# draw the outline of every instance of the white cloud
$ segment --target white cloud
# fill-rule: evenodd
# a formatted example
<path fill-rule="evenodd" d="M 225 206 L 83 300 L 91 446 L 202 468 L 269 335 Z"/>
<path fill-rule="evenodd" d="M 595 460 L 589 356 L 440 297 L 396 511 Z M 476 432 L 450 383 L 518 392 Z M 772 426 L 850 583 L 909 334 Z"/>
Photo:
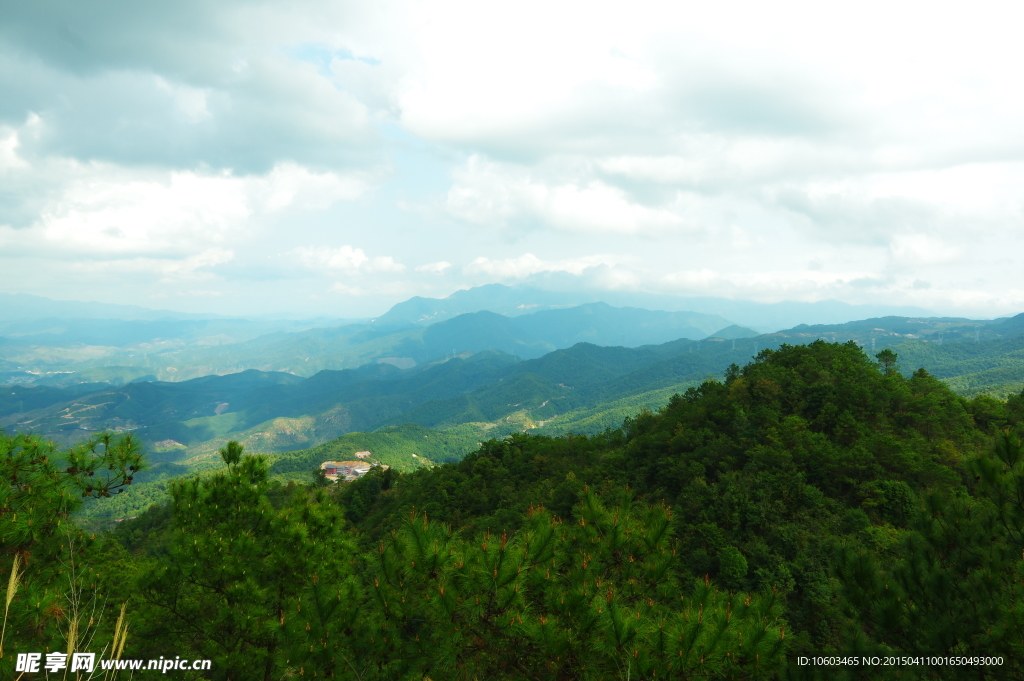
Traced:
<path fill-rule="evenodd" d="M 444 261 L 440 261 L 421 265 L 416 267 L 415 271 L 441 275 L 452 267 L 451 263 Z"/>
<path fill-rule="evenodd" d="M 415 6 L 409 19 L 419 27 L 415 46 L 417 66 L 404 81 L 399 98 L 403 124 L 420 136 L 458 142 L 491 141 L 509 135 L 520 139 L 526 129 L 543 136 L 555 118 L 566 122 L 566 110 L 578 115 L 589 104 L 602 105 L 611 97 L 627 97 L 655 86 L 658 77 L 647 66 L 631 56 L 626 35 L 633 27 L 630 18 L 636 10 L 571 2 L 553 3 L 528 2 L 506 7 L 457 1 Z M 586 90 L 608 88 L 597 101 Z"/>
<path fill-rule="evenodd" d="M 172 173 L 169 177 L 158 180 L 126 180 L 110 182 L 108 178 L 78 179 L 70 184 L 59 199 L 43 211 L 37 228 L 45 240 L 55 248 L 94 253 L 114 253 L 185 254 L 208 245 L 222 243 L 251 215 L 242 180 L 229 177 L 205 177 L 189 173 Z"/>
<path fill-rule="evenodd" d="M 233 251 L 219 248 L 210 248 L 203 251 L 180 259 L 147 257 L 121 258 L 102 260 L 80 260 L 72 263 L 69 268 L 78 274 L 108 278 L 125 274 L 155 276 L 160 284 L 174 284 L 183 282 L 214 279 L 215 275 L 211 272 L 203 270 L 233 261 L 235 255 Z"/>
<path fill-rule="evenodd" d="M 647 207 L 632 200 L 623 190 L 592 177 L 580 180 L 558 177 L 548 181 L 536 178 L 526 169 L 487 161 L 479 156 L 473 156 L 455 174 L 455 183 L 448 193 L 445 206 L 451 215 L 474 224 L 499 227 L 511 224 L 527 228 L 541 226 L 572 232 L 591 233 L 595 232 L 628 234 L 676 229 L 683 227 L 683 220 L 671 210 Z"/>
<path fill-rule="evenodd" d="M 290 252 L 306 267 L 312 270 L 331 271 L 340 271 L 350 273 L 354 273 L 358 271 L 391 273 L 405 271 L 405 265 L 395 262 L 391 256 L 379 256 L 371 258 L 360 248 L 355 248 L 349 245 L 344 245 L 339 247 L 320 246 L 316 247 L 299 247 Z"/>
<path fill-rule="evenodd" d="M 265 176 L 246 178 L 254 202 L 262 201 L 266 210 L 300 209 L 304 211 L 320 211 L 339 201 L 352 200 L 364 195 L 379 178 L 374 173 L 354 172 L 341 173 L 327 171 L 317 172 L 293 163 L 282 163 Z"/>
<path fill-rule="evenodd" d="M 58 281 L 70 261 L 100 277 L 115 277 L 120 263 L 126 284 L 108 290 L 131 291 L 142 278 L 205 277 L 255 292 L 253 280 L 271 275 L 320 290 L 357 273 L 364 299 L 436 286 L 573 277 L 594 286 L 769 298 L 872 297 L 943 306 L 945 301 L 1001 301 L 1007 312 L 1018 304 L 1024 213 L 1024 93 L 1014 85 L 1024 48 L 1016 33 L 1023 10 L 1007 3 L 983 1 L 970 11 L 922 2 L 839 5 L 804 1 L 695 3 L 524 0 L 513 7 L 460 0 L 339 3 L 328 0 L 139 3 L 117 0 L 98 8 L 59 0 L 46 4 L 14 3 L 0 30 L 0 260 L 41 282 Z M 273 256 L 283 253 L 307 269 L 285 275 Z"/>
<path fill-rule="evenodd" d="M 181 258 L 215 246 L 236 245 L 250 237 L 253 223 L 275 215 L 298 215 L 327 209 L 337 202 L 355 200 L 367 192 L 380 176 L 360 171 L 349 172 L 315 171 L 290 163 L 279 164 L 263 175 L 238 176 L 231 173 L 200 170 L 127 169 L 110 163 L 83 163 L 70 159 L 26 159 L 19 152 L 21 138 L 34 135 L 39 120 L 31 116 L 20 128 L 8 128 L 0 140 L 0 243 L 24 255 L 44 253 L 52 257 L 122 258 L 131 254 Z"/>
<path fill-rule="evenodd" d="M 178 113 L 184 117 L 188 123 L 197 123 L 210 118 L 212 116 L 209 106 L 209 101 L 212 94 L 211 88 L 196 88 L 186 84 L 170 82 L 164 78 L 159 76 L 154 80 L 157 88 L 167 93 L 171 98 Z"/>
<path fill-rule="evenodd" d="M 897 234 L 890 243 L 890 251 L 895 262 L 901 265 L 940 265 L 950 263 L 961 257 L 962 253 L 960 249 L 949 245 L 934 237 L 924 234 Z"/>
<path fill-rule="evenodd" d="M 328 289 L 328 293 L 362 298 L 367 297 L 374 297 L 379 298 L 387 296 L 393 297 L 398 296 L 412 296 L 420 289 L 415 283 L 403 281 L 390 281 L 392 282 L 376 283 L 370 286 L 366 286 L 344 282 L 334 282 Z"/>
<path fill-rule="evenodd" d="M 0 126 L 0 173 L 23 169 L 29 164 L 18 155 L 19 138 L 16 130 L 8 126 Z"/>
<path fill-rule="evenodd" d="M 587 269 L 603 266 L 614 266 L 622 259 L 607 255 L 597 255 L 554 261 L 544 261 L 529 252 L 518 257 L 496 260 L 478 256 L 464 268 L 464 273 L 473 275 L 483 274 L 500 279 L 522 279 L 532 275 L 544 272 L 565 272 L 576 275 L 582 275 Z"/>
<path fill-rule="evenodd" d="M 77 3 L 56 1 L 45 8 L 27 5 L 9 9 L 0 28 L 0 86 L 9 101 L 0 108 L 0 122 L 33 111 L 41 118 L 43 134 L 31 143 L 32 154 L 148 166 L 194 168 L 201 165 L 219 170 L 264 173 L 280 163 L 291 162 L 339 170 L 372 165 L 380 161 L 380 142 L 365 104 L 308 63 L 287 55 L 288 42 L 321 37 L 335 31 L 316 22 L 344 17 L 346 28 L 354 27 L 357 13 L 341 11 L 317 0 L 288 8 L 271 2 L 258 7 L 229 1 L 212 6 L 191 2 L 137 6 L 119 1 L 85 12 Z"/>
<path fill-rule="evenodd" d="M 367 266 L 367 270 L 373 272 L 386 272 L 390 273 L 401 272 L 407 269 L 405 265 L 397 262 L 390 256 L 379 256 L 371 259 Z"/>

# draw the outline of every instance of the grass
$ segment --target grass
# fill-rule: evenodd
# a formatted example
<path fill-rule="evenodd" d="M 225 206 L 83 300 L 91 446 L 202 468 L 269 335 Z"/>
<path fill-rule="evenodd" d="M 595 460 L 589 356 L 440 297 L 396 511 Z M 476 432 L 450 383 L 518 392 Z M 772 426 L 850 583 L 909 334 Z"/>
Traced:
<path fill-rule="evenodd" d="M 3 627 L 0 631 L 0 659 L 3 659 L 3 643 L 5 636 L 10 606 L 17 591 L 20 576 L 19 572 L 21 553 L 15 553 L 13 559 L 12 564 L 5 601 L 5 610 Z"/>

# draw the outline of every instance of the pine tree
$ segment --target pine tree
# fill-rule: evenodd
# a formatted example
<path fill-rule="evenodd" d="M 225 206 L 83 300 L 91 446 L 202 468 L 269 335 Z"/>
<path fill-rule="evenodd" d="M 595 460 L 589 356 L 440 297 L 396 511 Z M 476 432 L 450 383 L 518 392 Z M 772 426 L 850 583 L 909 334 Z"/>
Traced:
<path fill-rule="evenodd" d="M 6 581 L 3 637 L 0 642 L 5 667 L 13 651 L 54 650 L 66 652 L 86 642 L 97 650 L 110 643 L 114 631 L 109 605 L 128 599 L 114 588 L 119 576 L 115 559 L 104 565 L 112 543 L 83 533 L 72 520 L 72 515 L 86 499 L 108 497 L 121 491 L 145 465 L 141 448 L 131 435 L 101 434 L 64 452 L 52 443 L 31 435 L 0 435 L 0 549 L 0 569 Z"/>
<path fill-rule="evenodd" d="M 175 528 L 165 550 L 140 580 L 141 593 L 148 606 L 144 614 L 148 628 L 140 633 L 154 646 L 184 649 L 211 660 L 217 677 L 237 679 L 277 679 L 285 669 L 301 670 L 310 650 L 308 643 L 317 617 L 323 615 L 324 587 L 343 590 L 351 549 L 341 535 L 344 522 L 339 509 L 321 489 L 308 495 L 296 487 L 275 506 L 270 497 L 276 486 L 268 480 L 264 457 L 243 456 L 239 443 L 230 443 L 221 452 L 227 469 L 213 475 L 182 480 L 171 488 Z M 303 612 L 303 603 L 314 602 L 319 612 Z"/>
<path fill-rule="evenodd" d="M 957 656 L 1002 656 L 1003 665 L 984 668 L 976 666 L 907 670 L 906 674 L 942 678 L 1018 678 L 1024 671 L 1024 540 L 1024 450 L 1020 438 L 1007 432 L 1001 434 L 991 452 L 970 462 L 977 486 L 977 497 L 936 492 L 926 495 L 900 553 L 902 557 L 893 564 L 885 565 L 869 552 L 846 550 L 838 567 L 854 629 L 849 637 L 851 648 L 882 654 Z"/>
<path fill-rule="evenodd" d="M 635 503 L 627 490 L 608 508 L 600 497 L 588 489 L 572 520 L 562 520 L 541 509 L 532 509 L 526 528 L 515 535 L 495 532 L 464 542 L 447 527 L 414 513 L 380 548 L 372 570 L 375 601 L 384 614 L 379 639 L 389 638 L 390 649 L 379 653 L 394 662 L 391 672 L 454 679 L 653 679 L 682 674 L 716 678 L 768 678 L 778 670 L 785 637 L 777 602 L 772 596 L 721 591 L 707 579 L 681 584 L 671 568 L 674 558 L 668 508 Z"/>

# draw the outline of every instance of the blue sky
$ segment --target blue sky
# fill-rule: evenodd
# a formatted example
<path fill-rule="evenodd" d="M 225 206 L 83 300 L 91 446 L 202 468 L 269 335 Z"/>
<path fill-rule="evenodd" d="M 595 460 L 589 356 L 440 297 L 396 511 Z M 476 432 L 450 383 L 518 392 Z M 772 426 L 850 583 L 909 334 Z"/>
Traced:
<path fill-rule="evenodd" d="M 0 291 L 220 313 L 291 312 L 355 317 L 373 315 L 412 295 L 442 297 L 460 288 L 495 282 L 725 297 L 765 301 L 834 299 L 922 306 L 942 313 L 993 316 L 1024 311 L 1024 98 L 1016 71 L 1024 60 L 1019 6 L 1005 1 L 941 7 L 931 3 L 581 2 L 291 1 L 17 2 L 0 3 Z"/>

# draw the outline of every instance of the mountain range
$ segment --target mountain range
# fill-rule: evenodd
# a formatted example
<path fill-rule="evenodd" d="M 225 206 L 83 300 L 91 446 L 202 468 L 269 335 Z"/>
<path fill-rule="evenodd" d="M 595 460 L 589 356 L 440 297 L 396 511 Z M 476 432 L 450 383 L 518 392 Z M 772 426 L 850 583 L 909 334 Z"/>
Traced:
<path fill-rule="evenodd" d="M 622 318 L 635 323 L 627 334 L 671 334 L 673 314 L 590 305 L 511 318 L 487 312 L 469 313 L 419 330 L 417 336 L 402 335 L 400 357 L 383 357 L 354 369 L 320 371 L 308 378 L 286 372 L 249 370 L 182 381 L 138 381 L 119 386 L 9 386 L 0 393 L 0 427 L 38 432 L 67 442 L 101 429 L 135 430 L 149 442 L 188 448 L 253 430 L 260 434 L 264 451 L 282 451 L 346 433 L 408 423 L 444 428 L 462 424 L 505 422 L 519 428 L 544 428 L 575 411 L 596 409 L 602 404 L 692 384 L 756 355 L 761 350 L 817 340 L 855 342 L 867 349 L 896 348 L 907 371 L 923 366 L 935 375 L 979 391 L 1016 380 L 1024 344 L 1024 315 L 1002 320 L 880 318 L 830 326 L 801 326 L 777 333 L 730 339 L 717 334 L 702 340 L 684 338 L 632 348 L 575 341 L 584 327 L 599 341 L 603 336 L 581 322 L 598 319 L 608 335 L 618 330 L 610 323 Z M 290 437 L 273 437 L 275 419 L 307 419 L 302 427 L 290 422 L 276 424 Z M 405 358 L 413 365 L 404 369 L 394 365 Z M 544 352 L 559 342 L 572 347 Z M 643 326 L 644 320 L 667 323 Z"/>
<path fill-rule="evenodd" d="M 865 318 L 887 316 L 935 316 L 933 312 L 919 307 L 879 305 L 856 305 L 835 301 L 762 303 L 710 297 L 686 297 L 626 291 L 551 291 L 521 286 L 509 287 L 498 283 L 457 291 L 443 299 L 415 297 L 394 306 L 386 313 L 371 322 L 377 325 L 399 327 L 406 324 L 427 325 L 467 313 L 485 310 L 512 317 L 544 310 L 572 307 L 599 302 L 618 307 L 631 307 L 656 310 L 698 313 L 729 319 L 740 325 L 756 329 L 762 333 L 788 328 L 802 323 L 815 324 L 838 324 Z"/>
<path fill-rule="evenodd" d="M 650 310 L 592 301 L 570 306 L 564 294 L 492 286 L 458 292 L 442 300 L 415 298 L 399 304 L 379 318 L 361 321 L 328 320 L 146 319 L 121 320 L 40 318 L 0 321 L 0 429 L 34 432 L 68 445 L 98 430 L 132 431 L 145 443 L 155 467 L 137 478 L 139 483 L 116 507 L 123 509 L 147 499 L 170 478 L 217 466 L 217 449 L 231 438 L 272 457 L 275 474 L 302 477 L 313 458 L 371 450 L 378 461 L 405 471 L 462 456 L 486 439 L 521 431 L 549 434 L 592 433 L 615 427 L 642 409 L 658 409 L 679 393 L 782 344 L 852 341 L 870 353 L 892 347 L 905 374 L 922 366 L 963 394 L 1004 396 L 1024 386 L 1024 314 L 997 320 L 888 315 L 833 324 L 802 324 L 765 334 L 709 312 Z M 492 298 L 494 310 L 474 309 Z"/>
<path fill-rule="evenodd" d="M 372 320 L 310 319 L 233 319 L 124 306 L 49 300 L 33 296 L 5 294 L 0 299 L 0 384 L 67 386 L 80 383 L 122 384 L 134 380 L 182 381 L 206 375 L 234 373 L 247 369 L 283 371 L 306 377 L 326 369 L 346 369 L 381 360 L 406 368 L 441 355 L 495 348 L 527 359 L 580 342 L 633 347 L 681 338 L 701 339 L 712 335 L 732 340 L 782 328 L 790 321 L 833 323 L 892 313 L 927 315 L 925 310 L 879 306 L 853 306 L 835 301 L 766 304 L 710 298 L 686 298 L 631 292 L 551 291 L 494 284 L 458 291 L 443 299 L 413 298 L 395 305 L 385 314 Z M 492 319 L 462 318 L 462 328 L 433 326 L 469 313 L 492 313 Z"/>
<path fill-rule="evenodd" d="M 269 333 L 258 334 L 271 323 L 240 320 L 112 321 L 107 328 L 98 320 L 32 320 L 6 323 L 21 334 L 0 337 L 0 381 L 11 384 L 65 386 L 85 382 L 118 384 L 139 379 L 178 381 L 213 374 L 227 374 L 251 368 L 310 376 L 321 370 L 355 368 L 374 361 L 387 361 L 405 369 L 440 356 L 494 349 L 528 359 L 580 342 L 633 346 L 660 343 L 679 338 L 701 339 L 726 328 L 731 337 L 758 334 L 715 315 L 612 307 L 602 302 L 567 308 L 549 309 L 510 318 L 487 310 L 464 314 L 431 325 L 363 323 L 328 325 L 316 320 L 304 322 L 307 328 L 285 330 L 279 321 Z"/>

